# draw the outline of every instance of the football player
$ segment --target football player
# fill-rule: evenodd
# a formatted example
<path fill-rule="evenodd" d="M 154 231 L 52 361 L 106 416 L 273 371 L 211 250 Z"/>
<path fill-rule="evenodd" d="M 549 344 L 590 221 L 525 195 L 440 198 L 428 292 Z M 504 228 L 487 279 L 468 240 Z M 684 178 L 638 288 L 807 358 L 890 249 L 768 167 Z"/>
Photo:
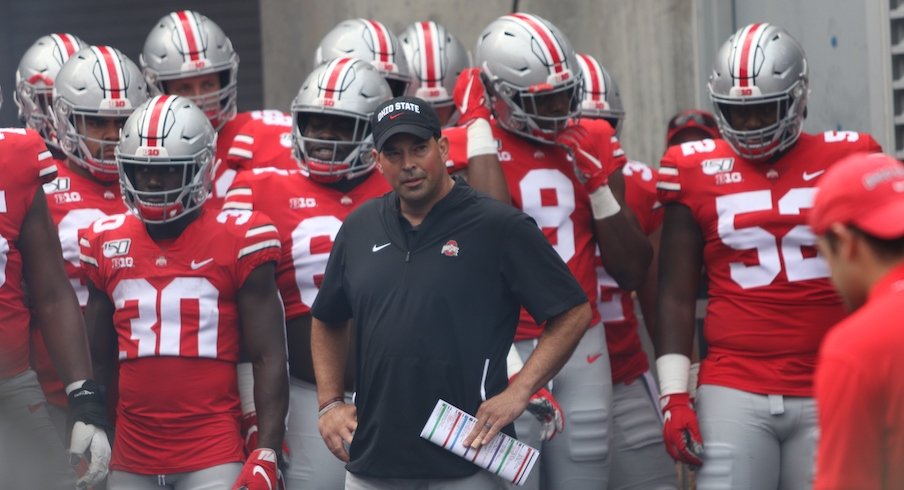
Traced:
<path fill-rule="evenodd" d="M 443 126 L 453 126 L 458 122 L 459 114 L 453 99 L 454 88 L 460 73 L 471 64 L 470 54 L 456 37 L 440 24 L 432 21 L 423 21 L 410 24 L 398 38 L 407 60 L 412 74 L 408 93 L 429 102 L 434 108 Z"/>
<path fill-rule="evenodd" d="M 85 46 L 84 42 L 76 36 L 66 33 L 55 33 L 40 37 L 23 55 L 16 70 L 16 86 L 14 94 L 14 101 L 18 108 L 19 119 L 29 128 L 34 130 L 40 134 L 56 159 L 61 160 L 65 158 L 57 141 L 52 112 L 52 93 L 55 79 L 62 66 L 77 52 Z"/>
<path fill-rule="evenodd" d="M 280 238 L 270 219 L 257 212 L 215 211 L 203 206 L 210 190 L 217 135 L 203 112 L 185 97 L 158 95 L 138 107 L 125 123 L 116 152 L 120 182 L 129 212 L 97 220 L 80 240 L 80 255 L 89 291 L 86 318 L 96 370 L 106 380 L 118 359 L 119 393 L 115 442 L 108 489 L 176 488 L 182 489 L 225 488 L 272 489 L 280 478 L 277 465 L 288 401 L 283 313 L 274 278 Z M 260 447 L 246 458 L 239 426 L 240 408 L 236 372 L 240 344 L 253 362 Z"/>
<path fill-rule="evenodd" d="M 642 488 L 677 489 L 676 472 L 663 443 L 656 385 L 638 332 L 639 324 L 631 291 L 622 289 L 607 271 L 598 256 L 596 270 L 599 289 L 598 305 L 604 326 L 612 374 L 613 397 L 612 428 L 610 443 L 612 459 L 608 489 Z M 602 119 L 619 134 L 625 115 L 616 81 L 599 61 L 587 54 L 577 54 L 577 60 L 584 77 L 581 124 L 600 124 Z M 650 238 L 654 259 L 658 253 L 663 211 L 656 194 L 654 171 L 642 162 L 629 161 L 621 169 L 625 185 L 625 200 L 644 232 Z M 637 292 L 647 332 L 651 334 L 655 317 L 655 294 L 656 286 L 655 267 L 650 265 L 647 277 Z"/>
<path fill-rule="evenodd" d="M 51 420 L 36 374 L 29 366 L 30 318 L 44 329 L 48 349 L 68 395 L 69 413 L 70 451 L 77 461 L 83 454 L 90 454 L 90 465 L 78 482 L 83 488 L 98 483 L 106 474 L 111 451 L 106 432 L 110 427 L 100 389 L 93 380 L 87 337 L 76 297 L 66 278 L 60 245 L 41 185 L 56 175 L 56 166 L 40 135 L 29 129 L 7 128 L 0 130 L 0 226 L 0 372 L 0 430 L 4 435 L 0 444 L 0 471 L 4 476 L 4 485 L 13 488 L 37 488 L 70 489 L 76 485 L 75 475 L 66 462 L 63 444 Z"/>
<path fill-rule="evenodd" d="M 559 29 L 538 16 L 520 13 L 501 17 L 490 24 L 480 36 L 474 58 L 479 69 L 464 71 L 468 95 L 464 102 L 487 100 L 495 117 L 491 121 L 491 132 L 483 146 L 498 148 L 498 155 L 513 204 L 532 216 L 584 288 L 593 306 L 593 322 L 573 355 L 554 381 L 551 390 L 564 412 L 566 424 L 564 434 L 542 443 L 541 467 L 526 484 L 536 489 L 542 479 L 545 488 L 605 487 L 608 479 L 611 377 L 603 329 L 596 303 L 597 293 L 594 263 L 595 248 L 600 247 L 607 267 L 624 287 L 633 288 L 644 279 L 651 253 L 648 240 L 627 216 L 620 190 L 608 187 L 608 177 L 625 162 L 610 127 L 610 137 L 598 138 L 572 124 L 580 109 L 581 73 L 569 41 Z M 450 157 L 454 167 L 464 167 L 465 148 L 471 154 L 473 131 L 470 126 L 444 131 L 450 142 Z M 543 329 L 524 314 L 515 337 L 519 358 L 527 359 Z M 515 421 L 520 439 L 539 448 L 542 436 L 551 435 L 534 416 L 527 414 Z"/>
<path fill-rule="evenodd" d="M 268 110 L 237 113 L 237 87 L 239 58 L 230 40 L 219 26 L 209 18 L 195 11 L 183 10 L 169 13 L 161 18 L 147 36 L 139 61 L 152 93 L 186 96 L 203 110 L 218 133 L 213 195 L 207 204 L 213 209 L 218 210 L 229 187 L 237 172 L 245 168 L 260 167 L 296 168 L 290 152 L 291 118 L 280 111 Z"/>
<path fill-rule="evenodd" d="M 286 310 L 291 380 L 287 442 L 291 451 L 286 477 L 288 488 L 330 489 L 342 487 L 346 473 L 343 464 L 326 448 L 318 428 L 318 402 L 311 358 L 310 333 L 311 320 L 310 308 L 317 294 L 335 236 L 347 215 L 368 199 L 380 196 L 389 191 L 388 183 L 374 170 L 370 117 L 377 106 L 392 97 L 390 87 L 379 72 L 365 61 L 342 56 L 317 67 L 303 83 L 292 104 L 294 153 L 300 168 L 293 171 L 274 169 L 257 169 L 240 173 L 228 193 L 224 208 L 261 211 L 272 217 L 282 237 L 282 250 L 277 270 L 277 280 Z M 349 368 L 347 379 L 347 401 L 351 400 L 352 382 Z M 245 400 L 243 411 L 253 413 L 253 408 Z"/>
<path fill-rule="evenodd" d="M 76 36 L 66 33 L 57 33 L 42 36 L 23 54 L 16 71 L 16 85 L 13 98 L 18 108 L 19 119 L 26 127 L 39 133 L 53 156 L 58 169 L 64 167 L 65 155 L 59 147 L 53 121 L 52 106 L 52 94 L 54 80 L 64 63 L 83 47 L 84 43 Z M 66 396 L 46 349 L 40 329 L 33 329 L 30 351 L 30 364 L 37 374 L 43 390 L 49 402 L 48 409 L 61 435 L 65 433 L 65 418 Z"/>
<path fill-rule="evenodd" d="M 137 66 L 116 49 L 108 46 L 91 46 L 74 53 L 54 77 L 54 118 L 59 122 L 49 126 L 53 138 L 59 136 L 65 160 L 57 164 L 58 176 L 43 186 L 50 212 L 59 234 L 67 275 L 82 308 L 86 305 L 88 295 L 78 257 L 79 250 L 78 237 L 92 222 L 109 215 L 126 211 L 121 195 L 113 150 L 119 138 L 119 131 L 132 110 L 148 98 L 146 82 Z M 65 419 L 66 397 L 46 349 L 40 327 L 32 330 L 32 361 L 48 400 L 57 426 Z M 57 47 L 47 53 L 63 53 Z"/>
<path fill-rule="evenodd" d="M 372 19 L 357 18 L 344 20 L 337 25 L 324 36 L 316 49 L 314 63 L 315 68 L 320 65 L 335 58 L 350 57 L 363 60 L 371 64 L 383 75 L 390 86 L 393 96 L 400 96 L 406 94 L 412 82 L 408 61 L 396 35 L 380 22 Z"/>
<path fill-rule="evenodd" d="M 786 30 L 770 24 L 756 23 L 741 28 L 726 41 L 717 54 L 708 87 L 723 140 L 705 139 L 671 147 L 662 159 L 658 187 L 665 212 L 659 268 L 660 281 L 656 345 L 666 448 L 674 459 L 702 468 L 698 474 L 698 488 L 810 488 L 818 423 L 813 397 L 813 376 L 818 347 L 827 330 L 845 315 L 840 299 L 831 288 L 827 265 L 815 247 L 817 241 L 806 221 L 820 177 L 835 161 L 852 152 L 881 150 L 871 136 L 851 131 L 832 131 L 814 135 L 801 132 L 808 97 L 808 70 L 804 49 Z M 704 335 L 710 349 L 701 366 L 696 400 L 692 407 L 687 390 L 697 288 L 702 266 L 710 283 Z"/>
<path fill-rule="evenodd" d="M 705 111 L 693 109 L 689 109 L 675 114 L 669 121 L 667 125 L 666 144 L 667 147 L 678 145 L 686 142 L 707 139 L 716 139 L 721 138 L 717 121 L 711 113 Z"/>

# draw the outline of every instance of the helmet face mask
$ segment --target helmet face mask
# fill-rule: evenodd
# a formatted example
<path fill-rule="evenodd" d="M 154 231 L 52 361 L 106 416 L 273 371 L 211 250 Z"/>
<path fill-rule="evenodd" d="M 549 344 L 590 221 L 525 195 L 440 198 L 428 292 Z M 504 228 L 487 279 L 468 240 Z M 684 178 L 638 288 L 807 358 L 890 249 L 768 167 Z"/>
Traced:
<path fill-rule="evenodd" d="M 798 141 L 805 115 L 808 92 L 808 69 L 805 54 L 800 44 L 781 28 L 767 24 L 751 24 L 739 30 L 723 45 L 718 54 L 708 86 L 714 106 L 714 113 L 722 136 L 740 156 L 753 160 L 768 160 L 793 146 Z M 750 122 L 751 117 L 759 123 Z"/>
<path fill-rule="evenodd" d="M 516 132 L 521 132 L 534 139 L 549 142 L 573 120 L 580 115 L 580 85 L 576 82 L 543 91 L 521 90 L 503 82 L 496 85 L 496 99 L 494 105 L 497 115 L 508 113 L 506 129 L 518 128 Z"/>
<path fill-rule="evenodd" d="M 490 24 L 480 36 L 476 50 L 475 61 L 487 77 L 489 93 L 497 122 L 505 129 L 542 143 L 551 143 L 560 131 L 580 115 L 582 77 L 570 41 L 554 26 L 536 15 L 518 13 L 501 17 Z M 557 100 L 556 111 L 543 111 L 549 98 Z"/>
<path fill-rule="evenodd" d="M 124 119 L 148 97 L 146 83 L 136 65 L 119 51 L 108 46 L 90 46 L 79 51 L 61 68 L 54 82 L 53 114 L 59 145 L 70 161 L 87 170 L 99 181 L 115 182 L 118 172 L 113 150 L 119 138 L 118 131 L 109 130 L 110 119 Z M 99 128 L 106 125 L 108 129 Z"/>
<path fill-rule="evenodd" d="M 13 99 L 18 108 L 19 118 L 25 125 L 39 133 L 50 148 L 59 150 L 52 112 L 53 81 L 61 68 L 69 58 L 85 45 L 78 37 L 63 32 L 40 37 L 23 55 L 16 71 L 16 83 Z"/>
<path fill-rule="evenodd" d="M 338 182 L 346 174 L 351 172 L 355 159 L 362 159 L 362 166 L 372 168 L 373 163 L 370 153 L 368 136 L 371 132 L 369 118 L 363 118 L 356 115 L 345 115 L 300 111 L 296 114 L 296 122 L 302 143 L 300 150 L 309 175 L 314 180 L 326 183 Z M 367 150 L 362 154 L 361 149 Z M 361 147 L 367 145 L 366 149 Z"/>
<path fill-rule="evenodd" d="M 116 149 L 116 157 L 124 200 L 132 212 L 144 222 L 150 224 L 162 224 L 177 220 L 202 206 L 210 192 L 214 168 L 216 133 L 204 113 L 187 98 L 172 96 L 156 96 L 136 110 L 124 126 L 120 142 Z"/>
<path fill-rule="evenodd" d="M 342 21 L 324 36 L 315 51 L 315 67 L 334 59 L 344 57 L 354 58 L 368 62 L 385 78 L 394 96 L 401 96 L 408 92 L 411 79 L 408 62 L 397 37 L 383 24 L 375 20 L 359 18 Z"/>
<path fill-rule="evenodd" d="M 371 114 L 381 103 L 392 98 L 390 87 L 382 76 L 367 62 L 350 58 L 338 58 L 316 68 L 304 82 L 292 104 L 293 126 L 293 153 L 303 172 L 311 179 L 321 183 L 335 183 L 343 179 L 352 179 L 370 172 L 375 164 L 370 151 L 373 147 L 370 120 Z"/>
<path fill-rule="evenodd" d="M 185 95 L 207 114 L 217 131 L 237 114 L 237 82 L 239 58 L 230 40 L 218 25 L 200 13 L 185 10 L 173 12 L 160 19 L 147 37 L 139 60 L 145 76 L 154 94 Z M 172 90 L 175 82 L 215 73 L 219 80 L 219 88 L 200 95 L 189 93 L 180 94 Z"/>

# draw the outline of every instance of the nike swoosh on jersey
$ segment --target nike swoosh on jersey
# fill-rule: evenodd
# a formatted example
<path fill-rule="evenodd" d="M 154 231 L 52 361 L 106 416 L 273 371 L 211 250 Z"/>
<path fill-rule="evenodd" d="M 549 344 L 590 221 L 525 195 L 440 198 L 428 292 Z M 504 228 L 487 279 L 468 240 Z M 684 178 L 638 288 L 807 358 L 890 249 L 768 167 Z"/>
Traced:
<path fill-rule="evenodd" d="M 588 355 L 587 354 L 586 359 L 589 365 L 590 364 L 591 364 L 601 357 L 603 355 L 600 353 L 596 353 L 598 354 Z"/>
<path fill-rule="evenodd" d="M 825 170 L 821 170 L 811 173 L 806 172 L 808 171 L 804 171 L 802 176 L 804 181 L 808 181 L 812 180 L 821 175 L 825 172 Z"/>
<path fill-rule="evenodd" d="M 209 258 L 198 262 L 194 261 L 193 259 L 190 265 L 190 266 L 192 270 L 197 270 L 203 267 L 209 263 L 213 261 L 213 258 Z"/>
<path fill-rule="evenodd" d="M 391 245 L 391 242 L 381 245 L 377 246 L 379 245 L 374 244 L 372 248 L 372 252 L 377 252 Z"/>

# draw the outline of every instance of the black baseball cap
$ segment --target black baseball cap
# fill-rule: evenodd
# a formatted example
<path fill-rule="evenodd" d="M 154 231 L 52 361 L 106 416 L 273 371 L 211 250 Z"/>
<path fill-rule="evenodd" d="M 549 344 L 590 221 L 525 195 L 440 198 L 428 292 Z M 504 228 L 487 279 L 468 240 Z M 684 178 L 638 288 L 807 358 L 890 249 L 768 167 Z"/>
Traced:
<path fill-rule="evenodd" d="M 431 104 L 420 98 L 408 96 L 400 96 L 383 103 L 374 112 L 372 118 L 373 137 L 376 150 L 381 152 L 384 145 L 389 138 L 397 134 L 404 133 L 411 134 L 423 139 L 439 138 L 443 132 L 437 115 Z"/>

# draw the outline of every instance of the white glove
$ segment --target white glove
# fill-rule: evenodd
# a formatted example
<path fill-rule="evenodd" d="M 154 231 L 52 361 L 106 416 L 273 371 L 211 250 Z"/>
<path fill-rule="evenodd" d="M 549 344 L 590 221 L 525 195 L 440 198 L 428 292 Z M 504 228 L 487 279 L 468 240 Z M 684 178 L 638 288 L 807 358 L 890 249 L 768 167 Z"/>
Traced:
<path fill-rule="evenodd" d="M 86 473 L 79 478 L 77 482 L 78 488 L 87 488 L 100 483 L 107 474 L 111 455 L 111 448 L 106 433 L 103 429 L 78 421 L 73 425 L 69 451 L 71 455 L 70 461 L 78 462 L 79 458 L 88 453 L 90 461 Z"/>

